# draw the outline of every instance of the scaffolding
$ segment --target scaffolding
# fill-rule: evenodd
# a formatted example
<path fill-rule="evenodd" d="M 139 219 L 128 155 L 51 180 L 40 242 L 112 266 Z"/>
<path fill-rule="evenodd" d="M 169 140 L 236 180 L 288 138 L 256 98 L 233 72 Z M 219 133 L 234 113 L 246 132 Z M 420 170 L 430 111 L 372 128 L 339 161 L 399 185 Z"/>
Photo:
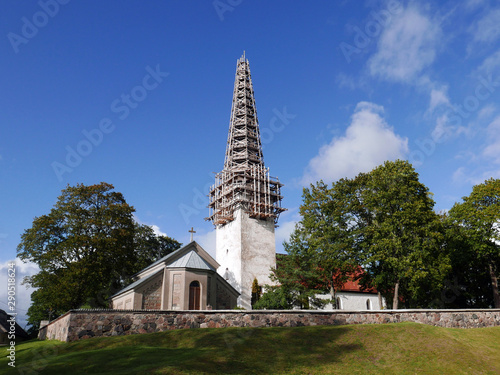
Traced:
<path fill-rule="evenodd" d="M 210 213 L 206 220 L 211 220 L 214 225 L 223 225 L 233 220 L 235 211 L 239 208 L 243 208 L 252 218 L 264 220 L 273 219 L 276 225 L 279 215 L 287 209 L 281 208 L 281 189 L 283 185 L 277 178 L 269 176 L 269 170 L 264 164 L 254 93 L 248 61 L 244 54 L 237 62 L 230 121 L 224 166 L 223 171 L 215 175 L 215 184 L 211 187 L 209 195 L 209 207 Z"/>
<path fill-rule="evenodd" d="M 281 207 L 281 199 L 282 201 L 281 188 L 283 185 L 277 178 L 269 176 L 269 169 L 259 165 L 254 165 L 247 169 L 235 170 L 224 170 L 216 175 L 215 184 L 211 187 L 209 196 L 210 200 L 209 206 L 210 214 L 207 220 L 211 220 L 214 225 L 223 225 L 233 220 L 235 211 L 239 208 L 243 208 L 244 211 L 248 213 L 250 217 L 257 219 L 273 219 L 276 225 L 280 213 L 287 210 Z"/>

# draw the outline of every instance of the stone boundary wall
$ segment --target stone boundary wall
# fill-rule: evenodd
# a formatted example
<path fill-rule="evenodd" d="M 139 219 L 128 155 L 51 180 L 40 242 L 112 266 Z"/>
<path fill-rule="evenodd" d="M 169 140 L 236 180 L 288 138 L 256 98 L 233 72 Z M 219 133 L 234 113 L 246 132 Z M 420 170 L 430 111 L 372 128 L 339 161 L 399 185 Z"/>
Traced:
<path fill-rule="evenodd" d="M 468 310 L 391 310 L 369 311 L 354 311 L 278 310 L 240 311 L 235 310 L 185 311 L 131 310 L 71 310 L 39 330 L 39 339 L 53 339 L 69 342 L 92 337 L 111 336 L 158 332 L 176 329 L 195 328 L 248 327 L 289 327 L 323 325 L 372 324 L 407 322 L 413 322 L 451 328 L 471 328 L 500 326 L 500 309 Z"/>

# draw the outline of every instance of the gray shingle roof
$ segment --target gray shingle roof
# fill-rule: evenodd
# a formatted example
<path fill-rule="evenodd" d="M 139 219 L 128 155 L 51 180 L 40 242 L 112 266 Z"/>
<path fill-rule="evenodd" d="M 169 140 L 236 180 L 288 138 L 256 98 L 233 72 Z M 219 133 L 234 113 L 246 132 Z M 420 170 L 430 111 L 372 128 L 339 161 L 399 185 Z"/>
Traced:
<path fill-rule="evenodd" d="M 161 269 L 156 272 L 149 275 L 143 278 L 141 278 L 130 284 L 118 292 L 111 296 L 111 298 L 112 298 L 120 294 L 122 294 L 132 289 L 146 281 L 152 278 L 157 275 L 161 272 L 163 272 L 163 269 Z"/>
<path fill-rule="evenodd" d="M 167 266 L 167 267 L 172 268 L 177 267 L 188 268 L 203 269 L 208 270 L 215 271 L 215 269 L 207 263 L 204 259 L 200 257 L 200 255 L 193 250 L 191 251 Z"/>

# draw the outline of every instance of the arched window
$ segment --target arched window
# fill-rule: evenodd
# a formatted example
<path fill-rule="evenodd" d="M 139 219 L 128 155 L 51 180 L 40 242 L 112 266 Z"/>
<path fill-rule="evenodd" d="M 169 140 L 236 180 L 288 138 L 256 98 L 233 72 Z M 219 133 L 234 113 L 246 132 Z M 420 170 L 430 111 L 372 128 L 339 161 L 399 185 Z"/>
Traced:
<path fill-rule="evenodd" d="M 198 281 L 194 281 L 190 283 L 189 288 L 189 310 L 200 310 L 200 284 Z"/>
<path fill-rule="evenodd" d="M 371 303 L 370 299 L 367 299 L 366 304 L 366 306 L 367 310 L 371 310 L 372 309 L 371 307 Z"/>
<path fill-rule="evenodd" d="M 337 297 L 336 301 L 337 307 L 337 309 L 341 310 L 342 309 L 342 305 L 340 297 Z"/>

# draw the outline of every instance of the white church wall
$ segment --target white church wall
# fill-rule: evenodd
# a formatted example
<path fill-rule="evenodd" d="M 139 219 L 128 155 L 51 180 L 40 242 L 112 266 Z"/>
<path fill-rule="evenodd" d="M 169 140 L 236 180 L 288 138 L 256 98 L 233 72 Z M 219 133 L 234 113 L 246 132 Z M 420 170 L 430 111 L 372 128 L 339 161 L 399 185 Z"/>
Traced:
<path fill-rule="evenodd" d="M 251 218 L 246 214 L 243 214 L 242 227 L 242 287 L 241 296 L 242 307 L 251 308 L 251 290 L 253 282 L 255 278 L 262 287 L 266 284 L 271 285 L 272 283 L 269 277 L 271 271 L 271 267 L 276 267 L 275 232 L 274 234 L 275 227 L 274 220 L 259 220 Z"/>
<path fill-rule="evenodd" d="M 232 221 L 222 226 L 218 226 L 216 229 L 216 259 L 220 266 L 217 271 L 223 278 L 239 292 L 241 292 L 241 264 L 242 242 L 241 238 L 242 214 L 242 210 L 237 210 L 235 213 L 235 219 Z"/>
<path fill-rule="evenodd" d="M 113 299 L 112 302 L 113 309 L 123 309 L 127 310 L 140 309 L 142 302 L 142 295 L 138 293 L 133 290 L 131 290 Z"/>
<path fill-rule="evenodd" d="M 274 220 L 259 220 L 251 218 L 241 208 L 235 211 L 235 220 L 216 228 L 216 259 L 220 266 L 217 272 L 230 283 L 241 294 L 238 300 L 238 305 L 247 309 L 251 309 L 251 289 L 254 278 L 258 280 L 259 285 L 271 284 L 269 277 L 271 272 L 270 268 L 276 265 L 274 226 Z"/>
<path fill-rule="evenodd" d="M 378 295 L 373 293 L 353 292 L 338 292 L 336 295 L 339 300 L 340 304 L 339 310 L 353 311 L 380 310 L 379 301 Z M 333 304 L 329 303 L 322 310 L 329 311 L 334 311 Z M 324 299 L 331 299 L 330 294 L 320 294 L 316 297 Z M 385 308 L 385 303 L 383 300 L 383 308 Z"/>

